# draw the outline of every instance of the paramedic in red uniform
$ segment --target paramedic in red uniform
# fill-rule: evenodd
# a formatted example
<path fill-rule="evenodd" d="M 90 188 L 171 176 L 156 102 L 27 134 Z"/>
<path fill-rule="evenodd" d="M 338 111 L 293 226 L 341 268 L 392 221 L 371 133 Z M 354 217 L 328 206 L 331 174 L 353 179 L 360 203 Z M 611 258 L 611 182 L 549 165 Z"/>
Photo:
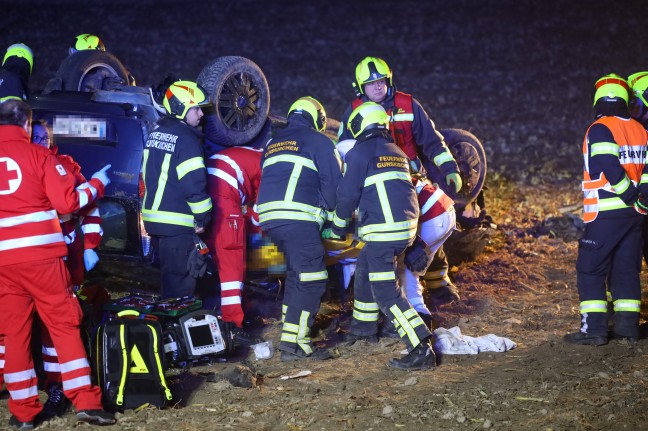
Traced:
<path fill-rule="evenodd" d="M 8 406 L 12 416 L 9 422 L 10 428 L 31 429 L 42 407 L 38 397 L 37 380 L 31 355 L 30 344 L 33 314 L 37 312 L 49 330 L 57 350 L 61 367 L 64 393 L 76 407 L 78 420 L 98 424 L 113 424 L 115 417 L 102 409 L 100 388 L 91 384 L 90 368 L 79 332 L 82 312 L 72 290 L 68 272 L 63 259 L 67 252 L 57 213 L 70 213 L 84 207 L 103 195 L 105 185 L 110 182 L 106 174 L 109 165 L 94 174 L 91 180 L 75 188 L 75 178 L 67 172 L 56 158 L 44 148 L 30 144 L 31 110 L 26 103 L 13 99 L 0 104 L 0 316 L 0 333 L 4 334 L 5 356 L 4 377 L 10 396 Z"/>
<path fill-rule="evenodd" d="M 226 148 L 208 158 L 206 164 L 208 175 L 208 191 L 214 206 L 214 211 L 207 241 L 208 248 L 213 251 L 213 258 L 218 270 L 221 294 L 221 310 L 223 321 L 233 323 L 234 338 L 245 344 L 252 344 L 262 341 L 242 331 L 244 315 L 242 304 L 242 292 L 246 270 L 246 240 L 248 230 L 260 231 L 258 224 L 258 216 L 253 212 L 252 207 L 256 200 L 261 176 L 261 159 L 263 150 L 242 146 Z"/>

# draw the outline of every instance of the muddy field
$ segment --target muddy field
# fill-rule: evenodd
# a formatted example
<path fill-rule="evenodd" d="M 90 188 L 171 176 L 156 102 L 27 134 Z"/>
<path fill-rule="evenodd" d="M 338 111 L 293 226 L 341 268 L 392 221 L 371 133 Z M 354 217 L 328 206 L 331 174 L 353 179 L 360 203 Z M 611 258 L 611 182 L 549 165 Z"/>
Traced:
<path fill-rule="evenodd" d="M 193 80 L 208 61 L 220 55 L 241 55 L 252 59 L 264 70 L 270 86 L 273 112 L 283 115 L 295 98 L 309 94 L 321 100 L 332 118 L 338 118 L 353 95 L 350 84 L 356 63 L 367 54 L 382 56 L 393 66 L 398 87 L 416 95 L 439 127 L 469 129 L 485 143 L 489 164 L 487 208 L 498 227 L 478 261 L 454 267 L 451 275 L 460 291 L 461 301 L 434 309 L 436 327 L 459 327 L 466 336 L 494 334 L 514 340 L 518 348 L 504 353 L 444 356 L 435 371 L 403 372 L 386 368 L 387 359 L 398 356 L 404 345 L 393 340 L 344 347 L 338 333 L 348 329 L 350 306 L 334 294 L 321 306 L 316 342 L 339 352 L 340 358 L 323 362 L 280 363 L 278 356 L 259 362 L 244 348 L 226 362 L 168 372 L 176 396 L 170 408 L 125 412 L 113 430 L 204 430 L 227 428 L 246 430 L 389 430 L 396 429 L 471 430 L 648 430 L 648 342 L 644 337 L 635 345 L 614 342 L 602 347 L 571 346 L 561 341 L 564 333 L 578 329 L 578 305 L 574 268 L 577 249 L 582 136 L 591 118 L 592 83 L 600 76 L 613 71 L 625 76 L 648 67 L 648 30 L 643 19 L 648 6 L 639 1 L 525 1 L 333 2 L 324 3 L 243 1 L 179 2 L 145 0 L 141 2 L 99 1 L 92 7 L 71 0 L 59 2 L 0 0 L 0 47 L 19 41 L 33 46 L 36 57 L 32 88 L 42 88 L 65 56 L 69 41 L 76 33 L 97 32 L 143 86 L 154 84 L 169 73 Z M 264 325 L 255 329 L 269 340 L 278 341 L 280 299 L 256 296 L 255 303 Z M 146 269 L 116 270 L 105 262 L 100 272 L 108 286 L 137 284 Z M 62 418 L 41 425 L 41 430 L 77 428 L 70 412 Z M 237 387 L 222 379 L 237 374 L 252 388 Z M 0 401 L 0 425 L 7 422 L 6 394 Z M 301 371 L 311 371 L 306 377 L 282 379 Z"/>

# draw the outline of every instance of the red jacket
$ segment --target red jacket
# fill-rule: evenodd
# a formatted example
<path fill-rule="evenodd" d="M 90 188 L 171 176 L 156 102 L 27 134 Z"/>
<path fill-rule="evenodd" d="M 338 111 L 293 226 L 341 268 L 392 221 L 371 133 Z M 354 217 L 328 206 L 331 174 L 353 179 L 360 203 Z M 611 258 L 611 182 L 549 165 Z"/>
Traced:
<path fill-rule="evenodd" d="M 214 203 L 217 203 L 217 196 L 228 197 L 235 200 L 240 200 L 241 206 L 256 201 L 261 177 L 261 164 L 262 150 L 246 147 L 229 147 L 211 156 L 206 163 L 208 174 L 208 191 Z"/>
<path fill-rule="evenodd" d="M 17 263 L 41 260 L 65 256 L 67 252 L 57 213 L 66 214 L 80 209 L 104 194 L 104 186 L 98 179 L 92 179 L 76 188 L 76 180 L 46 148 L 30 144 L 29 136 L 21 126 L 3 125 L 0 128 L 0 266 L 7 266 Z"/>
<path fill-rule="evenodd" d="M 103 231 L 101 227 L 101 217 L 95 201 L 85 207 L 74 213 L 64 214 L 59 214 L 63 234 L 68 245 L 74 242 L 76 238 L 76 227 L 78 222 L 83 233 L 84 245 L 83 249 L 95 249 L 101 242 Z M 67 171 L 75 177 L 77 186 L 86 182 L 85 178 L 81 172 L 81 167 L 71 156 L 58 153 L 58 146 L 52 145 L 50 150 Z"/>

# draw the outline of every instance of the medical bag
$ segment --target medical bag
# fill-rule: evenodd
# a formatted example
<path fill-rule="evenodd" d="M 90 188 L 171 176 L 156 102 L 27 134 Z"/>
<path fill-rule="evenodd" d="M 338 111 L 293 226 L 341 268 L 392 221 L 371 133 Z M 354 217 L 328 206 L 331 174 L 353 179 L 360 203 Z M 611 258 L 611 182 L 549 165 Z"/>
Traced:
<path fill-rule="evenodd" d="M 105 322 L 98 328 L 95 339 L 93 361 L 98 384 L 102 391 L 104 408 L 110 411 L 122 411 L 136 408 L 148 404 L 161 408 L 173 398 L 165 378 L 166 367 L 164 354 L 162 329 L 159 322 L 149 319 L 141 319 L 139 313 L 133 310 L 124 310 Z"/>

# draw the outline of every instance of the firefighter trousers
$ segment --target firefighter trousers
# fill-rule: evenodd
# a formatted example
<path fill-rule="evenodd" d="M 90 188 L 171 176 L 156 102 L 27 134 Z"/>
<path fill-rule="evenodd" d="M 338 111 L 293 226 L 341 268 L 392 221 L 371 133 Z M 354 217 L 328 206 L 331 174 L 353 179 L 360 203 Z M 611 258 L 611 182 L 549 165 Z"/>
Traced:
<path fill-rule="evenodd" d="M 276 246 L 284 253 L 286 261 L 286 272 L 284 298 L 282 309 L 283 323 L 279 349 L 287 352 L 308 355 L 314 350 L 310 337 L 310 331 L 320 306 L 321 299 L 326 289 L 328 275 L 324 262 L 325 250 L 321 239 L 319 227 L 316 223 L 296 221 L 268 229 L 268 234 Z"/>
<path fill-rule="evenodd" d="M 170 236 L 158 236 L 158 242 L 161 274 L 162 280 L 162 298 L 176 298 L 190 295 L 194 295 L 196 288 L 196 279 L 190 275 L 187 266 L 189 255 L 194 246 L 194 234 L 190 232 L 185 234 Z"/>
<path fill-rule="evenodd" d="M 608 326 L 608 308 L 606 294 L 606 280 L 608 280 L 614 308 L 614 335 L 626 337 L 639 337 L 639 318 L 641 293 L 640 284 L 640 276 L 642 253 L 642 242 L 641 233 L 643 218 L 638 214 L 634 217 L 614 219 L 598 219 L 586 224 L 584 234 L 579 243 L 577 263 L 577 286 L 579 294 L 582 331 L 594 336 L 607 336 Z"/>
<path fill-rule="evenodd" d="M 78 410 L 102 408 L 100 388 L 91 384 L 90 368 L 80 334 L 80 325 L 82 318 L 82 312 L 78 301 L 72 291 L 68 271 L 62 258 L 57 258 L 8 266 L 0 266 L 0 316 L 0 333 L 4 334 L 5 355 L 4 372 L 4 379 L 10 395 L 9 411 L 21 421 L 31 421 L 42 409 L 38 396 L 37 379 L 33 363 L 30 343 L 32 331 L 33 316 L 36 311 L 48 329 L 57 351 L 62 375 L 63 390 L 66 397 L 70 399 Z"/>
<path fill-rule="evenodd" d="M 423 340 L 431 337 L 431 333 L 418 314 L 408 301 L 396 282 L 396 264 L 397 258 L 409 244 L 408 242 L 389 243 L 377 242 L 367 242 L 359 254 L 356 264 L 354 292 L 354 309 L 350 332 L 357 335 L 376 335 L 378 331 L 378 319 L 380 310 L 394 324 L 401 338 L 407 345 L 409 350 L 413 350 Z"/>

